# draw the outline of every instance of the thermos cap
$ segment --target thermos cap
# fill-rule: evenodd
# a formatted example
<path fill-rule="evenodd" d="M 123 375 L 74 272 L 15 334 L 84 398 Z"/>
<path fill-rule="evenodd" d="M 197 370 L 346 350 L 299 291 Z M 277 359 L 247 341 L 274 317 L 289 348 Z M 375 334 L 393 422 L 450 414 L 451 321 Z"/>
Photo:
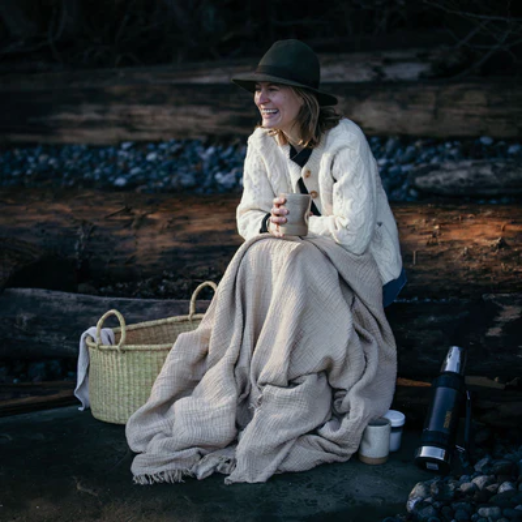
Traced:
<path fill-rule="evenodd" d="M 465 349 L 457 346 L 450 347 L 444 360 L 441 369 L 441 373 L 448 372 L 452 372 L 460 375 L 464 375 L 466 360 L 466 353 Z"/>
<path fill-rule="evenodd" d="M 390 420 L 392 428 L 393 427 L 400 427 L 404 425 L 405 423 L 405 416 L 402 412 L 395 410 L 390 410 L 385 414 L 382 416 Z"/>

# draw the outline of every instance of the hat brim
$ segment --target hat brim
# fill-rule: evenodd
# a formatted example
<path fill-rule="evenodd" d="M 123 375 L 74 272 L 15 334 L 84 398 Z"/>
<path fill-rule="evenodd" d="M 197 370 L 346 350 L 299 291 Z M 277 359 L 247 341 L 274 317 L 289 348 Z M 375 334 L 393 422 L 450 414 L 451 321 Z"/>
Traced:
<path fill-rule="evenodd" d="M 318 100 L 320 106 L 332 106 L 337 105 L 338 100 L 335 96 L 322 92 L 307 85 L 278 77 L 260 73 L 253 73 L 249 74 L 239 75 L 231 79 L 232 82 L 242 88 L 254 94 L 256 83 L 263 82 L 268 82 L 302 88 L 314 93 Z"/>

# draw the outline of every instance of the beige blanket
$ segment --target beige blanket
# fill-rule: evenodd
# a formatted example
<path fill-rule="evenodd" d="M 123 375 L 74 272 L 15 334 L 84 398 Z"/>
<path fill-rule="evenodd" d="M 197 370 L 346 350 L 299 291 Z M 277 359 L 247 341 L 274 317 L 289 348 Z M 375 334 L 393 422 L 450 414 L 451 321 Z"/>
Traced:
<path fill-rule="evenodd" d="M 369 255 L 355 256 L 326 238 L 283 240 L 263 235 L 246 242 L 236 253 L 200 326 L 196 331 L 181 335 L 175 343 L 153 388 L 149 401 L 128 420 L 126 431 L 129 446 L 137 454 L 131 467 L 136 483 L 181 482 L 183 475 L 204 478 L 217 471 L 226 474 L 225 483 L 267 481 L 274 473 L 303 471 L 323 463 L 345 461 L 357 450 L 364 429 L 370 419 L 384 414 L 391 404 L 396 376 L 396 351 L 393 336 L 383 311 L 381 284 L 376 264 Z"/>

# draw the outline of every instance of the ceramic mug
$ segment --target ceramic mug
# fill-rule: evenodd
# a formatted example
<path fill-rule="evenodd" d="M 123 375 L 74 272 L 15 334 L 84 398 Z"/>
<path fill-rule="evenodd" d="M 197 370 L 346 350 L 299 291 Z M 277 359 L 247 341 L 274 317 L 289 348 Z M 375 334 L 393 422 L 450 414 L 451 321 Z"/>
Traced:
<path fill-rule="evenodd" d="M 391 421 L 387 418 L 382 417 L 370 421 L 363 434 L 359 449 L 359 460 L 367 464 L 375 465 L 385 463 L 388 458 L 390 447 Z"/>
<path fill-rule="evenodd" d="M 284 236 L 306 236 L 308 233 L 308 219 L 311 207 L 311 197 L 309 194 L 293 193 L 282 193 L 278 196 L 286 199 L 286 203 L 284 205 L 288 210 L 288 214 L 285 215 L 287 222 L 279 225 L 279 229 Z"/>
<path fill-rule="evenodd" d="M 390 445 L 390 452 L 394 452 L 399 450 L 401 445 L 402 433 L 405 422 L 405 416 L 402 412 L 395 410 L 390 410 L 383 416 L 389 419 L 391 424 Z"/>

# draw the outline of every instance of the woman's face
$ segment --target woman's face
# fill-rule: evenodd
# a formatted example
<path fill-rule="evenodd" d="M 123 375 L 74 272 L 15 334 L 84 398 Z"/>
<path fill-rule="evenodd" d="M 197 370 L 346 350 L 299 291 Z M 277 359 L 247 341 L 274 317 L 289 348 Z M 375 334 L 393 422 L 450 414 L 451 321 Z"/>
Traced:
<path fill-rule="evenodd" d="M 290 135 L 303 101 L 291 87 L 283 85 L 265 82 L 258 82 L 256 86 L 254 97 L 254 101 L 260 112 L 262 119 L 262 127 L 272 129 L 278 129 L 284 132 L 285 134 Z"/>

